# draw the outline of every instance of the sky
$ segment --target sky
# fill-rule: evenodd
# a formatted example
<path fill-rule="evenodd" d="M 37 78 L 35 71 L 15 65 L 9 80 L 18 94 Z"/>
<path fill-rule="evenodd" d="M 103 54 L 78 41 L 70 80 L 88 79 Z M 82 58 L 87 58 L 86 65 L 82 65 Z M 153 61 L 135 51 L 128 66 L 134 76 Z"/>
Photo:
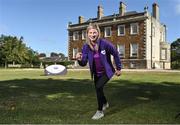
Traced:
<path fill-rule="evenodd" d="M 15 36 L 17 36 L 19 39 L 22 35 L 27 46 L 40 53 L 46 53 L 47 57 L 51 52 L 64 53 L 67 57 L 68 53 L 68 33 L 67 28 L 68 22 L 72 22 L 74 24 L 78 23 L 78 16 L 83 16 L 87 20 L 90 18 L 95 18 L 97 15 L 97 6 L 102 5 L 104 9 L 104 15 L 107 16 L 116 13 L 118 13 L 120 0 L 0 0 L 0 34 Z M 164 23 L 167 27 L 167 40 L 169 44 L 174 41 L 178 38 L 180 38 L 180 0 L 122 0 L 127 6 L 127 11 L 132 11 L 143 12 L 146 5 L 150 14 L 152 11 L 152 5 L 155 1 L 159 5 L 160 13 L 160 22 Z"/>

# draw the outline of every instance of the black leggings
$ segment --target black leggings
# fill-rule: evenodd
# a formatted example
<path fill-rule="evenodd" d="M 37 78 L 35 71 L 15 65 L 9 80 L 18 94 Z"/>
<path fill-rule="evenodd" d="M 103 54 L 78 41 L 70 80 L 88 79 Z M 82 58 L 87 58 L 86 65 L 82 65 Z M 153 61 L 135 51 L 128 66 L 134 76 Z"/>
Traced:
<path fill-rule="evenodd" d="M 105 73 L 104 75 L 100 76 L 96 76 L 95 74 L 94 79 L 94 81 L 96 90 L 98 105 L 98 110 L 102 111 L 103 104 L 106 104 L 107 102 L 106 98 L 105 98 L 103 90 L 104 86 L 109 80 L 109 79 Z"/>

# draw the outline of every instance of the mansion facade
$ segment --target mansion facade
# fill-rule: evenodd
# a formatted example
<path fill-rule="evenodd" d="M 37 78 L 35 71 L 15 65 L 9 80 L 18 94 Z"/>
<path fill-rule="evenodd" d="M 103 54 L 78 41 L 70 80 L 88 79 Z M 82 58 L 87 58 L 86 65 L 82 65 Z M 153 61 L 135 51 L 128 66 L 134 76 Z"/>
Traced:
<path fill-rule="evenodd" d="M 99 25 L 101 33 L 101 37 L 108 40 L 112 42 L 117 49 L 119 53 L 121 60 L 123 68 L 151 69 L 170 69 L 170 44 L 167 43 L 166 38 L 166 26 L 160 22 L 159 6 L 155 2 L 152 6 L 152 16 L 148 11 L 148 7 L 145 7 L 143 12 L 139 12 L 133 11 L 127 12 L 126 9 L 127 6 L 122 2 L 120 2 L 119 9 L 119 13 L 110 15 L 105 17 L 103 11 L 103 6 L 98 6 L 97 17 L 95 18 L 91 18 L 85 21 L 84 17 L 79 16 L 79 20 L 78 24 L 74 24 L 70 23 L 68 25 L 68 59 L 73 60 L 77 52 L 81 52 L 82 47 L 86 41 L 86 29 L 89 23 L 96 23 Z"/>

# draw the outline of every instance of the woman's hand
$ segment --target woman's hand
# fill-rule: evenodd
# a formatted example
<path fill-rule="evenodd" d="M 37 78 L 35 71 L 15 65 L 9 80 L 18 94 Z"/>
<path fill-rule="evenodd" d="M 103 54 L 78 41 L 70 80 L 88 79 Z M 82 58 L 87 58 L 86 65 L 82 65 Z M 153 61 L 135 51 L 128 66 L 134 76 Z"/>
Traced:
<path fill-rule="evenodd" d="M 76 59 L 80 61 L 82 60 L 82 53 L 80 52 L 79 51 L 76 55 Z"/>
<path fill-rule="evenodd" d="M 121 70 L 116 70 L 115 73 L 116 76 L 120 76 L 121 74 Z"/>

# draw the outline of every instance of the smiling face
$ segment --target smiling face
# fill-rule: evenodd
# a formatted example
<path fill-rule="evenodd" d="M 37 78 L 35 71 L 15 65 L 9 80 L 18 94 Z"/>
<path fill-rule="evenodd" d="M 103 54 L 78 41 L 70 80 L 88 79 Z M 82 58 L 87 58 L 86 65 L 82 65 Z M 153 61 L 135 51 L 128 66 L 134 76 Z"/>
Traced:
<path fill-rule="evenodd" d="M 98 38 L 99 34 L 97 30 L 98 29 L 91 28 L 93 29 L 89 29 L 88 34 L 87 34 L 89 39 L 90 39 L 91 42 L 95 42 Z"/>

